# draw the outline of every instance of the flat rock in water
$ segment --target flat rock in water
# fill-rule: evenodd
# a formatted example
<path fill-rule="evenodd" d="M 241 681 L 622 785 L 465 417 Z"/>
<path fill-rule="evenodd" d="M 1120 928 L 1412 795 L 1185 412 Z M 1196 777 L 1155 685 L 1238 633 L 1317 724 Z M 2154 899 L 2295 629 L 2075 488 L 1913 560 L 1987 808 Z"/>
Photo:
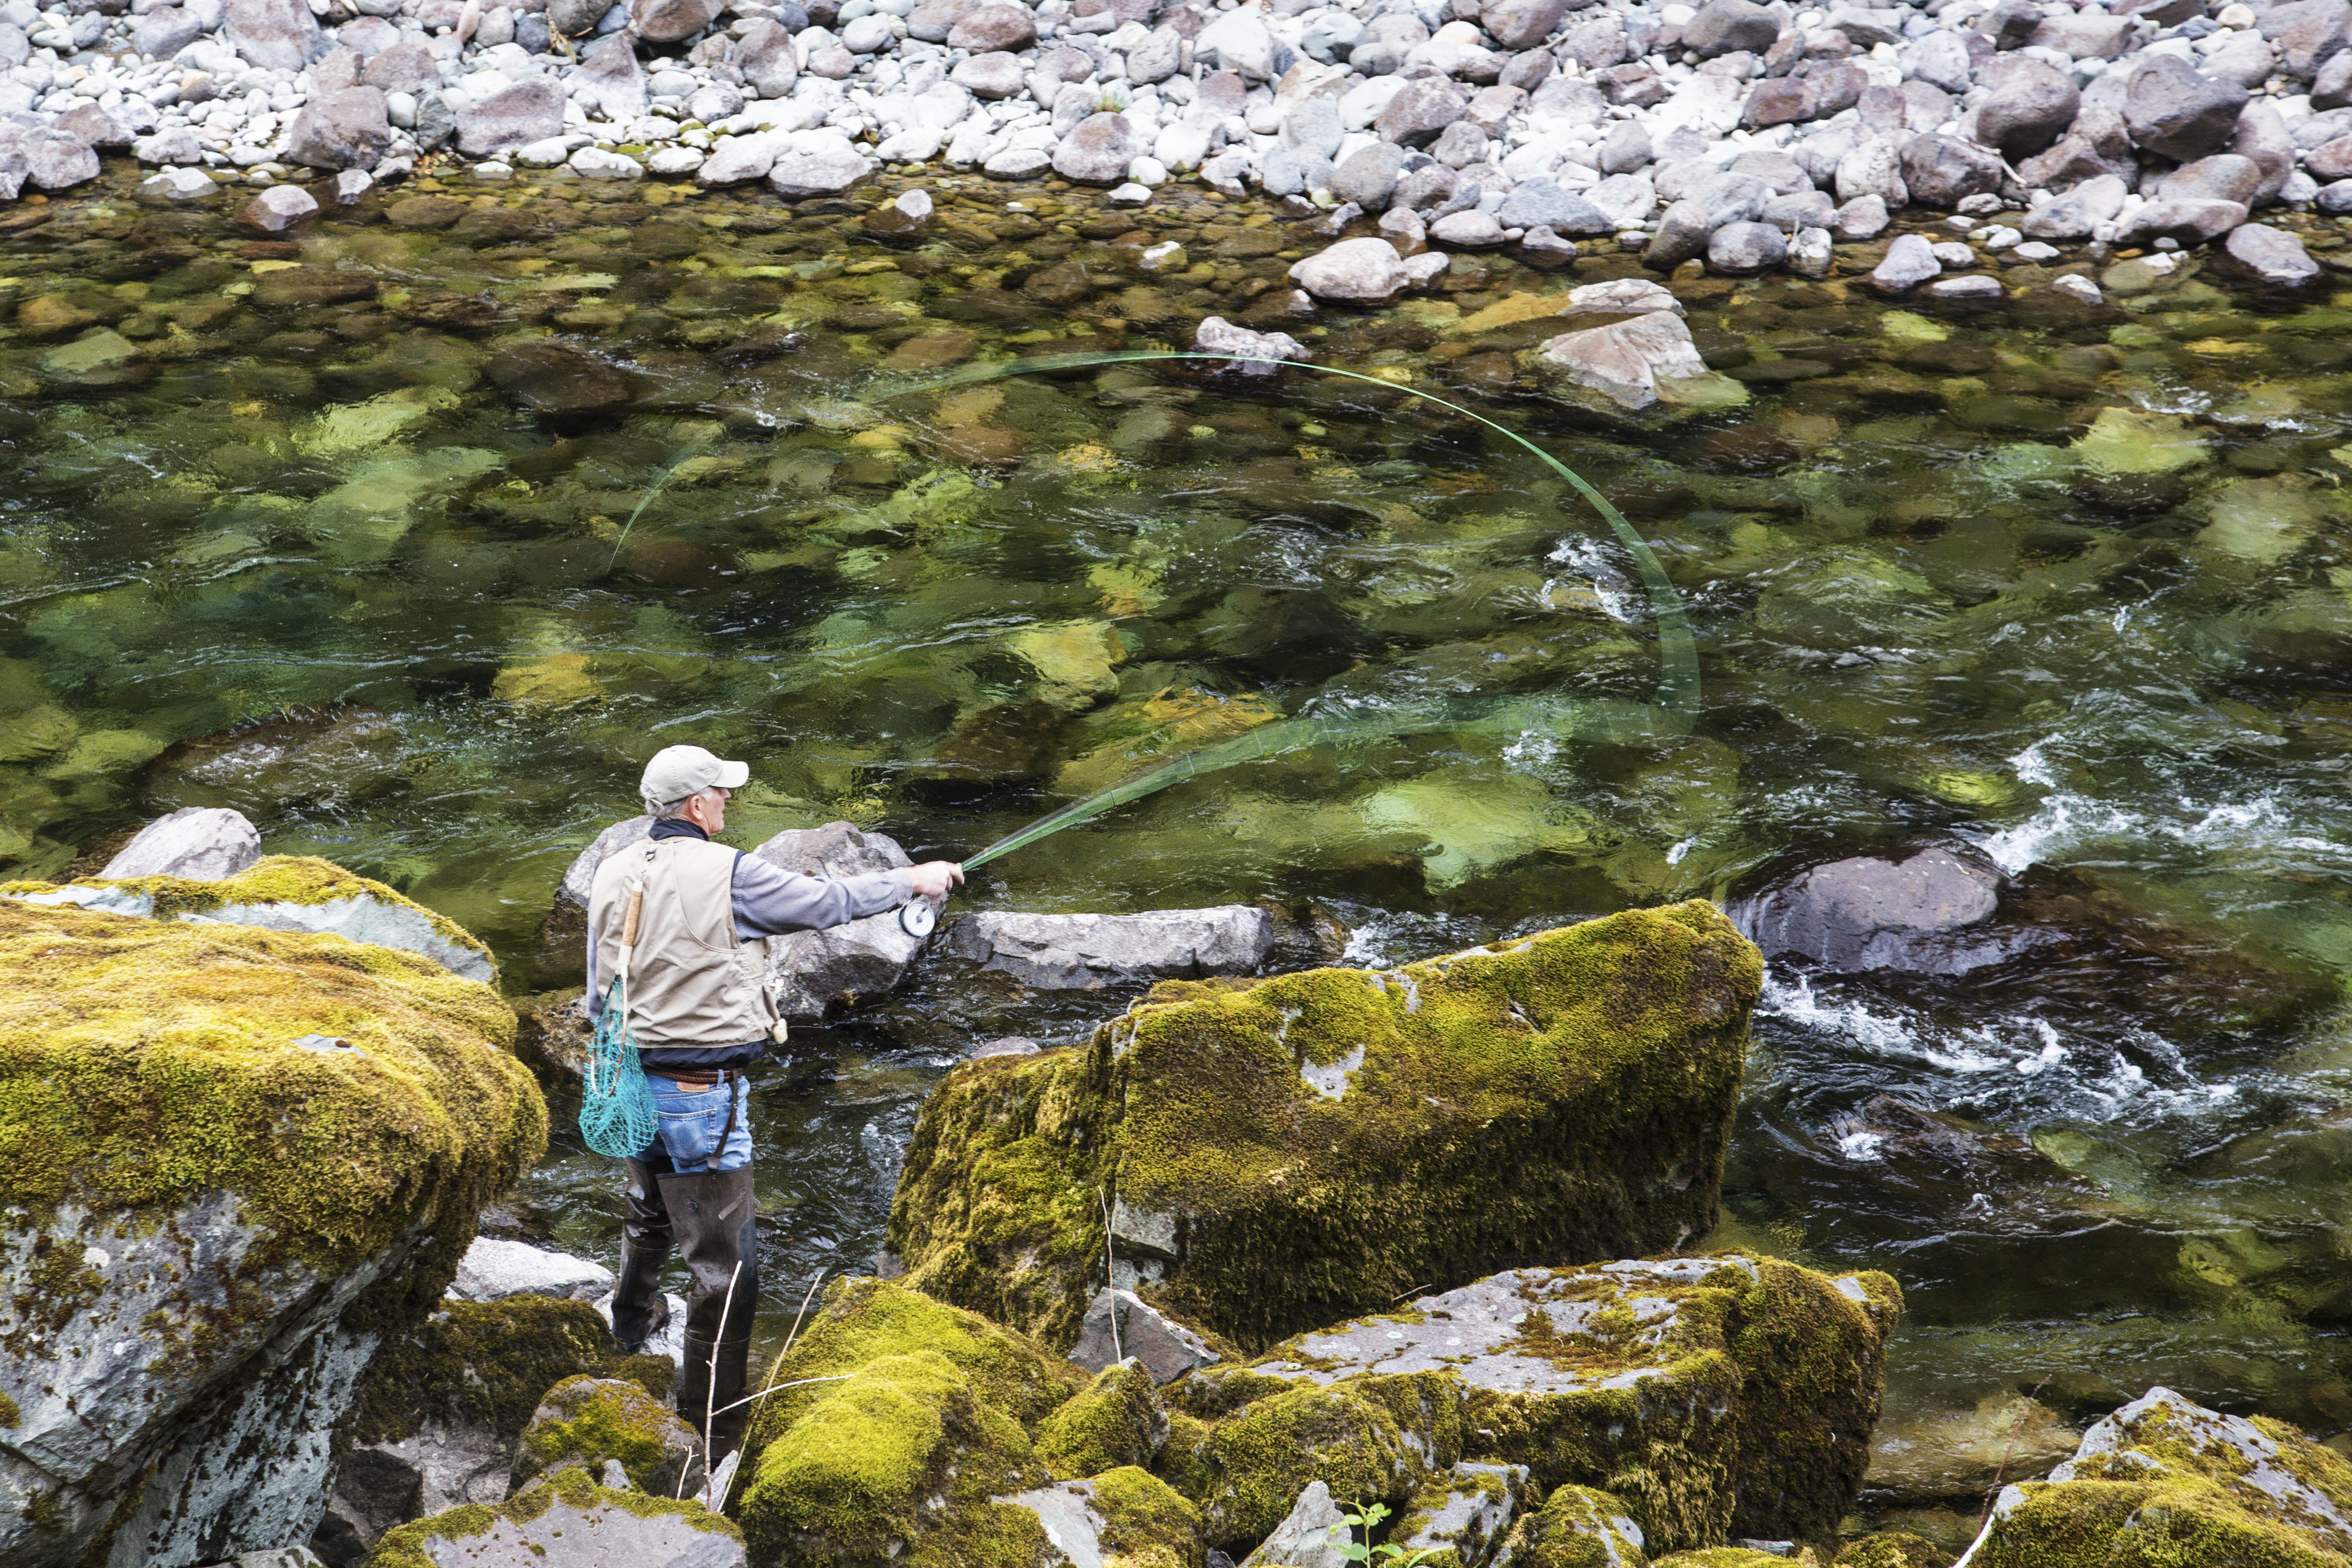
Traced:
<path fill-rule="evenodd" d="M 2225 247 L 2231 258 L 2267 283 L 2293 287 L 2311 282 L 2321 275 L 2321 267 L 2310 258 L 2300 239 L 2292 233 L 2268 225 L 2247 224 L 2231 232 Z"/>
<path fill-rule="evenodd" d="M 1276 923 L 1267 910 L 1249 904 L 1154 912 L 1129 915 L 982 913 L 957 921 L 946 936 L 948 950 L 984 968 L 1001 971 L 1040 989 L 1090 989 L 1106 984 L 1253 973 L 1265 960 L 1276 937 Z"/>
<path fill-rule="evenodd" d="M 467 1248 L 446 1295 L 467 1301 L 496 1301 L 517 1296 L 532 1295 L 593 1301 L 612 1291 L 614 1276 L 610 1270 L 591 1260 L 544 1250 L 523 1242 L 478 1236 Z"/>
<path fill-rule="evenodd" d="M 1736 918 L 1768 957 L 1791 953 L 1839 972 L 1895 968 L 1943 972 L 1947 961 L 1938 958 L 1929 939 L 1961 930 L 1990 916 L 1998 904 L 1999 873 L 1990 868 L 1965 862 L 1946 850 L 1930 849 L 1901 862 L 1858 856 L 1815 868 L 1788 886 L 1741 908 Z"/>
<path fill-rule="evenodd" d="M 1399 253 L 1388 240 L 1368 237 L 1342 241 L 1293 265 L 1287 276 L 1317 298 L 1358 302 L 1383 303 L 1402 292 L 1411 280 Z"/>
<path fill-rule="evenodd" d="M 1574 385 L 1596 392 L 1621 408 L 1640 411 L 1661 401 L 1661 382 L 1696 379 L 1708 374 L 1682 318 L 1664 311 L 1650 311 L 1628 320 L 1565 334 L 1544 342 L 1538 350 L 1539 360 Z"/>
<path fill-rule="evenodd" d="M 247 871 L 261 858 L 258 831 L 241 812 L 223 808 L 184 807 L 147 824 L 103 868 L 98 880 L 116 880 L 149 876 L 167 876 L 194 881 L 219 881 Z"/>

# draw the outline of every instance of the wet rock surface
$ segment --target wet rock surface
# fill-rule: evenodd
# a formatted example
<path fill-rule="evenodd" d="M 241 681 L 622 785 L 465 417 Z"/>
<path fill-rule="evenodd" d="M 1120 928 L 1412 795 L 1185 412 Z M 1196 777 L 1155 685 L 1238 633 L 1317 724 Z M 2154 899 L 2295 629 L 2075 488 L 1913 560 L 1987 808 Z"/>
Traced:
<path fill-rule="evenodd" d="M 1209 909 L 1153 911 L 1127 915 L 983 914 L 965 917 L 953 925 L 941 939 L 947 950 L 983 969 L 1001 972 L 1027 986 L 1049 989 L 1084 989 L 1162 978 L 1195 979 L 1212 976 L 1255 974 L 1264 965 L 1276 940 L 1276 923 L 1266 909 L 1238 904 Z"/>

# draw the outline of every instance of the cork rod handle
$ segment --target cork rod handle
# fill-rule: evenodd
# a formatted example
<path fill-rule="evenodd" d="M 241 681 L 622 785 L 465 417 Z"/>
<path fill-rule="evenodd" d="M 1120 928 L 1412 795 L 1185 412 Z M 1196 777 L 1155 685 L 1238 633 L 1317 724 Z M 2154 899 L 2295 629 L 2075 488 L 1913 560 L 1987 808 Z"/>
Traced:
<path fill-rule="evenodd" d="M 642 887 L 632 891 L 626 911 L 621 941 L 624 947 L 632 948 L 636 945 L 643 895 Z"/>

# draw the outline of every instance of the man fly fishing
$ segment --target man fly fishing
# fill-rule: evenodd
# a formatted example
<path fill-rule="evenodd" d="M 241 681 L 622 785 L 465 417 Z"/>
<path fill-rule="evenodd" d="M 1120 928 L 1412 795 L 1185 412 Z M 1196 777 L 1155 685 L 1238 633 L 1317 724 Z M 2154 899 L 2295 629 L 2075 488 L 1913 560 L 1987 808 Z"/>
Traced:
<path fill-rule="evenodd" d="M 658 1117 L 658 1134 L 628 1159 L 623 1260 L 613 1302 L 613 1332 L 626 1350 L 636 1354 L 666 1316 L 659 1280 L 675 1244 L 691 1274 L 677 1409 L 691 1427 L 709 1429 L 710 1463 L 739 1446 L 747 1411 L 729 1408 L 742 1398 L 759 1284 L 746 1071 L 785 1034 L 767 981 L 767 936 L 835 926 L 919 899 L 942 901 L 964 873 L 948 861 L 837 879 L 799 875 L 716 843 L 732 791 L 748 780 L 749 767 L 693 746 L 671 746 L 655 755 L 641 776 L 641 799 L 656 819 L 648 839 L 609 854 L 597 870 L 589 904 L 588 995 L 601 998 L 605 979 L 624 976 L 626 1019 Z"/>

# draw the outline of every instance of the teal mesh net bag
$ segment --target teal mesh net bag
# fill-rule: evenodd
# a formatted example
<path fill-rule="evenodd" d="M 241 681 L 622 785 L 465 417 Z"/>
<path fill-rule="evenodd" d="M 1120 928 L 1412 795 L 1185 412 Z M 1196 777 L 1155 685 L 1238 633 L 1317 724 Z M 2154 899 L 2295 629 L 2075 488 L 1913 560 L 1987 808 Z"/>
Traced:
<path fill-rule="evenodd" d="M 627 1021 L 628 969 L 635 945 L 642 892 L 632 894 L 625 922 L 618 972 L 607 990 L 583 1073 L 583 1091 L 578 1124 L 590 1149 L 614 1159 L 631 1158 L 649 1147 L 658 1134 L 658 1117 Z"/>

